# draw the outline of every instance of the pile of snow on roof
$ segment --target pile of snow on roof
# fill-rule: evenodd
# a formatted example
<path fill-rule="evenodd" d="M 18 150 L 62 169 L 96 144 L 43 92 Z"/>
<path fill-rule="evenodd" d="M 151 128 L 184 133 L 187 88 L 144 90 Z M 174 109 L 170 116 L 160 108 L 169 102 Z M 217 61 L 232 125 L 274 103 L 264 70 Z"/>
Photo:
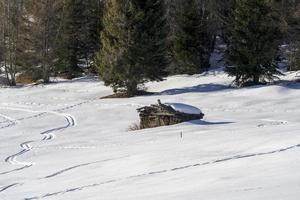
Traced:
<path fill-rule="evenodd" d="M 198 108 L 190 105 L 179 103 L 165 103 L 165 105 L 167 105 L 173 108 L 175 111 L 188 114 L 193 114 L 197 115 L 202 114 L 202 111 Z"/>

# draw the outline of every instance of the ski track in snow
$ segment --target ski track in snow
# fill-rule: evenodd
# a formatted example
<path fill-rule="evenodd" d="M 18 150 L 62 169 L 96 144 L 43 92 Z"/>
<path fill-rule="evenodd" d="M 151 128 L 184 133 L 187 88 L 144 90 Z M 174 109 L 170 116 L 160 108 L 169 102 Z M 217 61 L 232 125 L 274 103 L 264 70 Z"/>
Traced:
<path fill-rule="evenodd" d="M 21 151 L 17 153 L 6 158 L 5 161 L 6 162 L 13 165 L 23 165 L 29 167 L 31 167 L 34 163 L 25 162 L 21 162 L 17 160 L 17 157 L 22 155 L 32 150 L 32 148 L 31 143 L 34 141 L 27 141 L 29 142 L 25 142 L 20 145 L 22 149 Z"/>
<path fill-rule="evenodd" d="M 5 119 L 5 121 L 0 122 L 0 124 L 7 124 L 5 125 L 0 127 L 0 129 L 2 129 L 10 127 L 17 125 L 18 121 L 18 120 L 2 114 L 0 114 L 0 118 L 1 117 Z"/>
<path fill-rule="evenodd" d="M 41 140 L 43 141 L 47 141 L 52 139 L 55 137 L 54 132 L 60 131 L 66 129 L 70 127 L 76 126 L 76 121 L 75 117 L 69 114 L 61 113 L 60 112 L 72 109 L 79 106 L 90 103 L 98 99 L 99 98 L 94 98 L 89 100 L 78 103 L 71 106 L 69 106 L 51 111 L 39 111 L 21 108 L 11 107 L 0 107 L 0 109 L 4 110 L 23 111 L 21 112 L 37 113 L 37 114 L 27 117 L 23 117 L 18 119 L 14 119 L 4 115 L 0 116 L 4 118 L 11 122 L 12 123 L 8 126 L 0 127 L 0 129 L 2 128 L 6 128 L 11 127 L 17 125 L 17 122 L 41 117 L 47 114 L 51 114 L 56 115 L 60 117 L 64 117 L 68 123 L 64 126 L 55 128 L 44 131 L 39 133 L 45 137 Z M 13 165 L 23 165 L 23 167 L 3 172 L 0 172 L 0 175 L 5 175 L 14 172 L 29 168 L 33 165 L 33 163 L 29 163 L 21 162 L 17 161 L 17 157 L 26 153 L 32 150 L 31 143 L 35 142 L 37 141 L 30 141 L 32 142 L 27 142 L 20 144 L 20 145 L 22 149 L 21 151 L 17 153 L 7 157 L 4 161 Z"/>
<path fill-rule="evenodd" d="M 55 128 L 50 129 L 39 133 L 45 137 L 41 140 L 44 141 L 54 139 L 55 135 L 54 133 L 68 128 L 71 127 L 76 126 L 76 122 L 75 117 L 69 114 L 61 113 L 54 111 L 37 111 L 26 109 L 17 108 L 9 107 L 0 107 L 0 109 L 1 109 L 26 112 L 31 113 L 38 113 L 38 114 L 28 117 L 17 119 L 17 121 L 21 121 L 27 119 L 37 118 L 42 116 L 43 115 L 47 114 L 51 114 L 55 115 L 59 117 L 64 117 L 67 122 L 67 124 L 66 125 Z M 35 163 L 25 162 L 21 162 L 17 160 L 17 156 L 18 157 L 32 150 L 33 149 L 31 145 L 31 143 L 36 142 L 38 141 L 29 141 L 21 144 L 20 145 L 22 149 L 21 151 L 6 158 L 5 161 L 6 162 L 13 165 L 21 165 L 25 166 L 23 167 L 9 171 L 0 173 L 0 175 L 2 175 L 17 171 L 31 167 Z"/>
<path fill-rule="evenodd" d="M 8 116 L 0 115 L 1 116 L 6 120 L 0 122 L 0 126 L 3 125 L 0 129 L 10 128 L 16 125 L 20 122 L 30 119 L 38 118 L 39 119 L 50 114 L 65 118 L 66 122 L 64 126 L 49 129 L 40 133 L 44 138 L 38 141 L 30 141 L 20 144 L 22 149 L 20 152 L 6 158 L 7 162 L 14 165 L 25 165 L 21 167 L 10 171 L 0 173 L 0 175 L 7 174 L 29 168 L 34 164 L 32 163 L 19 162 L 16 158 L 34 149 L 40 148 L 32 145 L 42 141 L 47 141 L 55 138 L 55 132 L 61 131 L 76 125 L 76 121 L 74 117 L 68 114 L 60 113 L 91 102 L 95 100 L 88 100 L 86 101 L 74 104 L 56 104 L 57 108 L 62 106 L 63 107 L 52 111 L 40 111 L 26 110 L 25 106 L 21 109 L 15 107 L 24 105 L 28 106 L 33 105 L 37 109 L 44 109 L 40 107 L 51 106 L 55 106 L 52 104 L 42 104 L 34 102 L 16 102 L 20 105 L 7 104 L 4 106 L 8 106 L 12 109 L 32 113 L 34 115 L 15 119 L 9 118 Z M 72 189 L 70 186 L 55 191 L 47 190 L 39 194 L 28 194 L 22 197 L 33 196 L 30 198 L 26 198 L 23 200 L 32 200 L 48 198 L 56 198 L 61 199 L 64 194 L 83 191 L 103 186 L 103 185 L 125 181 L 135 180 L 138 178 L 144 178 L 172 173 L 177 171 L 180 172 L 184 170 L 195 169 L 202 166 L 217 165 L 217 164 L 236 160 L 266 156 L 274 154 L 275 155 L 300 148 L 300 144 L 276 150 L 259 153 L 254 153 L 234 155 L 205 162 L 196 162 L 192 164 L 178 166 L 177 163 L 174 168 L 164 168 L 160 170 L 154 171 L 149 170 L 144 173 L 116 178 L 108 178 L 108 180 L 102 180 L 98 182 L 79 186 L 75 185 Z M 108 159 L 103 161 L 89 162 L 75 165 L 73 164 L 66 168 L 54 169 L 57 170 L 46 176 L 46 174 L 39 179 L 48 179 L 55 178 L 66 173 L 74 174 L 77 175 L 77 171 L 80 168 L 87 168 L 91 165 L 102 162 L 109 161 Z M 281 120 L 263 119 L 259 119 L 254 126 L 258 128 L 268 128 L 272 126 L 280 126 L 289 124 L 289 122 Z M 103 110 L 120 106 L 138 107 L 143 105 L 135 103 L 111 103 L 113 104 L 96 102 L 92 105 Z M 240 109 L 236 107 L 226 107 L 222 106 L 220 107 L 205 108 L 207 112 L 219 111 L 236 113 L 237 112 L 253 112 L 253 109 Z M 293 110 L 284 110 L 276 109 L 272 110 L 268 107 L 256 109 L 255 110 L 259 112 L 266 111 L 270 113 L 285 112 L 297 112 Z M 0 193 L 14 187 L 21 186 L 26 183 L 13 183 L 6 186 L 0 187 Z M 52 147 L 55 148 L 70 148 L 75 149 L 96 148 L 98 147 Z M 77 99 L 72 99 L 72 101 L 78 102 Z M 57 100 L 64 100 L 64 98 L 61 99 L 57 98 Z M 56 100 L 56 96 L 51 99 Z M 28 98 L 32 98 L 29 95 Z M 247 189 L 252 190 L 253 188 Z"/>
<path fill-rule="evenodd" d="M 79 106 L 90 103 L 96 100 L 98 100 L 98 98 L 94 98 L 92 99 L 75 104 L 71 105 L 51 111 L 41 111 L 37 110 L 37 111 L 24 108 L 15 107 L 9 106 L 1 106 L 0 109 L 7 110 L 21 111 L 26 112 L 33 113 L 37 113 L 37 114 L 30 116 L 17 119 L 9 118 L 8 116 L 0 115 L 1 116 L 8 119 L 9 121 L 13 121 L 18 122 L 30 119 L 32 119 L 44 116 L 44 115 L 48 114 L 63 115 L 60 112 L 72 109 Z M 59 105 L 61 105 L 60 103 Z M 1 130 L 1 126 L 0 128 Z"/>
<path fill-rule="evenodd" d="M 44 179 L 46 179 L 54 177 L 62 174 L 69 171 L 79 168 L 95 164 L 111 161 L 123 158 L 126 158 L 124 157 L 118 157 L 120 158 L 115 158 L 109 159 L 98 161 L 86 163 L 77 165 L 61 170 L 50 175 L 44 177 Z M 128 157 L 127 155 L 126 157 Z"/>
<path fill-rule="evenodd" d="M 88 163 L 77 165 L 64 169 L 52 174 L 45 177 L 44 178 L 46 179 L 54 177 L 60 175 L 64 173 L 72 170 L 78 168 L 83 167 L 94 164 L 99 163 L 97 162 L 90 162 L 92 163 Z"/>
<path fill-rule="evenodd" d="M 22 167 L 8 171 L 4 172 L 1 172 L 0 175 L 3 175 L 18 171 L 24 170 L 25 169 L 30 167 L 32 166 L 26 166 Z"/>
<path fill-rule="evenodd" d="M 75 117 L 69 114 L 61 113 L 60 112 L 72 109 L 91 102 L 97 100 L 98 98 L 93 99 L 69 106 L 51 111 L 38 111 L 27 109 L 11 107 L 0 107 L 0 109 L 7 110 L 19 111 L 31 113 L 38 113 L 29 117 L 25 117 L 18 119 L 14 119 L 2 114 L 0 116 L 5 119 L 9 124 L 2 127 L 0 129 L 8 128 L 16 125 L 20 121 L 37 118 L 41 117 L 47 114 L 52 114 L 60 117 L 64 117 L 68 123 L 64 126 L 55 128 L 44 131 L 39 133 L 45 137 L 41 141 L 46 141 L 54 139 L 55 135 L 54 133 L 60 131 L 67 129 L 67 128 L 76 126 L 76 121 Z M 4 161 L 12 165 L 23 165 L 23 167 L 18 168 L 4 172 L 0 172 L 0 175 L 4 175 L 15 172 L 20 171 L 32 167 L 35 163 L 25 162 L 21 162 L 17 160 L 17 157 L 22 155 L 32 150 L 33 148 L 30 144 L 37 141 L 29 141 L 21 144 L 20 145 L 22 149 L 21 151 L 6 158 Z M 17 186 L 24 185 L 20 183 L 15 183 L 4 187 L 0 188 L 0 193 L 5 191 L 10 188 Z M 80 165 L 76 167 L 81 167 Z M 74 169 L 75 167 L 71 168 Z"/>
<path fill-rule="evenodd" d="M 63 195 L 72 192 L 82 191 L 83 190 L 96 187 L 99 187 L 103 185 L 122 181 L 143 177 L 162 174 L 169 173 L 176 171 L 184 170 L 198 167 L 203 166 L 220 163 L 230 161 L 241 159 L 244 159 L 254 157 L 270 155 L 287 151 L 298 148 L 300 148 L 300 144 L 296 144 L 298 145 L 295 145 L 280 149 L 272 151 L 266 152 L 241 155 L 219 159 L 207 162 L 193 164 L 169 169 L 150 172 L 137 175 L 130 176 L 106 181 L 99 183 L 91 184 L 79 187 L 67 189 L 65 190 L 52 193 L 49 193 L 39 196 L 32 197 L 28 198 L 24 198 L 24 200 L 35 200 L 42 199 L 59 195 Z"/>
<path fill-rule="evenodd" d="M 0 187 L 0 192 L 2 192 L 6 190 L 15 186 L 22 185 L 21 183 L 13 183 L 15 184 L 11 184 L 3 187 Z"/>

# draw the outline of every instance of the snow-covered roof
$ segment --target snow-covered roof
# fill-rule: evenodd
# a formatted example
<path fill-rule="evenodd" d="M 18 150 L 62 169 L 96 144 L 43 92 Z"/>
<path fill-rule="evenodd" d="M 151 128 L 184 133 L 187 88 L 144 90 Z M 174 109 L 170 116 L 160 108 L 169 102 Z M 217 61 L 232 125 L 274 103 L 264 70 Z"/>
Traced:
<path fill-rule="evenodd" d="M 167 105 L 171 107 L 176 111 L 183 113 L 190 114 L 195 114 L 197 115 L 202 113 L 202 111 L 198 108 L 190 105 L 179 103 L 165 103 L 165 105 Z"/>

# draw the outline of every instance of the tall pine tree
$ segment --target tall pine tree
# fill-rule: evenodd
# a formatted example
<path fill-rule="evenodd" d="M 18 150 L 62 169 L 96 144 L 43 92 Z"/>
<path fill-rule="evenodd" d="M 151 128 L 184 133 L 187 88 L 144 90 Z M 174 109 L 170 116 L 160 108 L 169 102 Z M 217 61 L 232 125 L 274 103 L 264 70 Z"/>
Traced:
<path fill-rule="evenodd" d="M 62 12 L 62 24 L 61 29 L 62 29 L 60 38 L 61 44 L 57 49 L 57 53 L 59 60 L 58 64 L 60 68 L 60 70 L 68 72 L 69 79 L 75 76 L 80 72 L 81 72 L 83 67 L 91 67 L 96 53 L 98 51 L 100 43 L 99 38 L 101 28 L 102 4 L 102 0 L 65 0 L 64 6 Z"/>
<path fill-rule="evenodd" d="M 229 42 L 230 34 L 230 27 L 229 25 L 231 21 L 233 13 L 235 8 L 236 0 L 228 0 L 224 1 L 216 0 L 210 0 L 210 8 L 215 21 L 213 23 L 217 26 L 219 30 L 219 34 L 224 42 L 227 43 Z"/>
<path fill-rule="evenodd" d="M 1 1 L 0 2 L 0 63 L 2 63 L 4 58 L 5 50 L 5 39 L 4 34 L 5 36 L 5 29 L 4 31 L 5 25 L 4 19 L 5 11 L 4 13 L 5 9 L 5 2 L 3 0 Z M 2 72 L 0 69 L 0 73 Z"/>
<path fill-rule="evenodd" d="M 138 86 L 149 80 L 154 81 L 160 81 L 166 74 L 165 69 L 168 64 L 166 38 L 168 33 L 164 1 L 160 0 L 108 0 L 105 4 L 105 10 L 103 20 L 104 29 L 101 35 L 101 40 L 102 48 L 99 54 L 99 72 L 106 85 L 111 85 L 115 92 L 125 89 L 128 96 L 135 96 L 138 92 Z"/>
<path fill-rule="evenodd" d="M 207 2 L 203 1 L 199 2 L 195 0 L 176 0 L 177 5 L 175 13 L 174 11 L 176 21 L 175 19 L 176 27 L 174 33 L 175 34 L 173 42 L 174 42 L 173 53 L 176 65 L 175 73 L 181 73 L 196 74 L 208 69 L 209 67 L 209 60 L 212 49 L 211 49 L 213 41 L 213 34 L 210 35 L 209 28 L 209 18 L 210 14 L 207 6 Z"/>
<path fill-rule="evenodd" d="M 289 45 L 289 49 L 290 49 L 288 56 L 289 63 L 288 70 L 300 70 L 300 1 L 298 0 L 287 0 L 283 2 L 284 7 L 282 8 L 282 12 L 284 16 L 283 21 L 283 22 L 286 26 L 286 32 L 285 30 L 286 36 L 286 41 Z"/>
<path fill-rule="evenodd" d="M 279 72 L 276 67 L 275 59 L 276 59 L 279 42 L 280 31 L 277 23 L 278 21 L 277 14 L 271 7 L 268 0 L 236 0 L 236 7 L 230 28 L 230 38 L 227 55 L 227 59 L 229 65 L 226 69 L 229 75 L 235 77 L 235 81 L 239 86 L 247 84 L 245 83 L 257 84 L 265 81 L 274 79 Z"/>

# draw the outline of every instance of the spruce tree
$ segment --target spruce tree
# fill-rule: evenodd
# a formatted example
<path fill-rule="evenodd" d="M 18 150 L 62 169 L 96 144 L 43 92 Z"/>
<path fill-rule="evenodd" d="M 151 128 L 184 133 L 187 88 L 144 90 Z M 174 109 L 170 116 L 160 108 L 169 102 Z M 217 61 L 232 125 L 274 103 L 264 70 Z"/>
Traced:
<path fill-rule="evenodd" d="M 103 10 L 103 1 L 101 0 L 85 0 L 85 8 L 86 12 L 85 17 L 85 21 L 84 23 L 86 28 L 85 33 L 83 37 L 84 49 L 84 53 L 82 57 L 86 58 L 86 63 L 88 67 L 96 68 L 94 67 L 96 67 L 94 63 L 96 55 L 100 48 L 100 33 L 102 29 L 101 18 L 102 20 Z"/>
<path fill-rule="evenodd" d="M 65 71 L 68 72 L 69 79 L 75 76 L 82 71 L 82 67 L 90 67 L 94 58 L 96 52 L 98 51 L 100 43 L 99 42 L 99 38 L 101 27 L 100 21 L 101 19 L 101 12 L 102 0 L 66 0 L 65 5 L 62 11 L 62 28 L 60 39 L 61 43 L 59 48 L 57 49 L 57 53 L 59 60 L 58 65 L 61 71 Z"/>
<path fill-rule="evenodd" d="M 63 16 L 63 22 L 62 29 L 63 29 L 61 37 L 61 46 L 59 54 L 60 62 L 61 65 L 68 74 L 69 78 L 71 78 L 80 71 L 79 65 L 80 45 L 81 47 L 80 40 L 80 36 L 82 25 L 83 14 L 84 10 L 83 5 L 83 1 L 79 0 L 66 0 L 65 5 Z"/>
<path fill-rule="evenodd" d="M 175 3 L 177 3 L 176 11 L 174 12 L 175 16 L 176 27 L 174 40 L 174 46 L 173 50 L 175 62 L 177 67 L 175 71 L 178 73 L 196 74 L 208 69 L 209 67 L 209 60 L 212 46 L 213 36 L 209 35 L 209 13 L 208 9 L 205 9 L 205 2 L 200 2 L 204 6 L 199 6 L 196 0 L 179 0 Z"/>
<path fill-rule="evenodd" d="M 5 6 L 4 1 L 0 1 L 0 63 L 2 63 L 4 58 L 5 52 L 4 53 L 5 49 L 5 40 L 4 36 L 5 32 L 4 30 L 5 26 L 4 21 L 4 17 L 5 13 L 4 15 Z M 3 70 L 0 70 L 0 75 L 2 71 Z"/>
<path fill-rule="evenodd" d="M 210 0 L 210 8 L 215 20 L 213 23 L 217 26 L 219 30 L 219 34 L 224 42 L 227 43 L 229 42 L 230 34 L 230 27 L 229 25 L 231 21 L 233 13 L 235 8 L 236 0 L 228 0 L 224 1 L 216 0 Z"/>
<path fill-rule="evenodd" d="M 236 84 L 241 86 L 247 83 L 258 84 L 265 81 L 274 79 L 280 73 L 276 67 L 276 59 L 279 42 L 280 32 L 278 25 L 278 15 L 271 7 L 268 0 L 236 0 L 236 8 L 234 12 L 234 16 L 230 25 L 230 35 L 227 55 L 227 59 L 229 66 L 225 69 L 230 76 L 234 76 Z"/>
<path fill-rule="evenodd" d="M 127 96 L 135 96 L 138 92 L 138 86 L 148 81 L 160 81 L 166 74 L 165 69 L 168 63 L 166 39 L 168 32 L 165 14 L 165 6 L 163 0 L 108 0 L 105 4 L 105 10 L 103 18 L 103 25 L 104 29 L 101 35 L 101 43 L 102 47 L 98 57 L 99 65 L 99 73 L 106 85 L 110 85 L 116 93 L 121 90 L 126 90 Z"/>
<path fill-rule="evenodd" d="M 288 56 L 289 63 L 288 70 L 300 70 L 300 1 L 295 1 L 289 0 L 284 2 L 286 5 L 282 9 L 286 8 L 285 9 L 282 13 L 286 13 L 285 19 L 284 21 L 286 25 L 286 33 L 286 40 L 289 45 L 289 49 L 290 49 Z"/>

